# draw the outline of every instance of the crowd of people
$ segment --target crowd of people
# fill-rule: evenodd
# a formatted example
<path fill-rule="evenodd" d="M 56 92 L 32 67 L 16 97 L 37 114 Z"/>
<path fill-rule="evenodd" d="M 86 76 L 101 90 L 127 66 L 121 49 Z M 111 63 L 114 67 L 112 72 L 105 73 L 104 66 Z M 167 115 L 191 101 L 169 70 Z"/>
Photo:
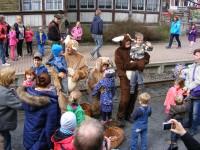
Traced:
<path fill-rule="evenodd" d="M 9 38 L 10 52 L 10 58 L 14 61 L 23 57 L 22 47 L 24 38 L 27 44 L 27 54 L 33 55 L 32 43 L 34 34 L 36 35 L 38 50 L 33 56 L 33 65 L 25 71 L 25 77 L 23 83 L 15 90 L 9 87 L 15 80 L 15 70 L 11 67 L 5 67 L 0 70 L 0 142 L 0 149 L 11 150 L 11 140 L 10 131 L 16 129 L 17 125 L 17 109 L 24 110 L 24 118 L 23 145 L 26 150 L 111 150 L 111 142 L 110 138 L 104 136 L 104 125 L 108 122 L 112 121 L 113 115 L 113 99 L 115 95 L 115 80 L 117 75 L 120 81 L 120 95 L 119 106 L 116 118 L 118 126 L 122 128 L 126 127 L 126 121 L 132 122 L 132 131 L 130 139 L 130 150 L 137 150 L 139 134 L 141 137 L 141 150 L 148 150 L 148 118 L 152 113 L 152 108 L 150 107 L 151 95 L 144 90 L 143 71 L 149 62 L 150 58 L 148 51 L 152 51 L 154 46 L 149 42 L 144 40 L 143 34 L 137 32 L 133 39 L 128 33 L 112 39 L 120 45 L 115 51 L 114 58 L 116 67 L 115 71 L 112 61 L 107 57 L 102 57 L 99 51 L 103 43 L 103 21 L 100 16 L 101 10 L 97 9 L 91 27 L 91 33 L 96 45 L 90 54 L 93 60 L 96 52 L 97 54 L 96 65 L 90 72 L 84 56 L 78 51 L 83 32 L 79 21 L 71 31 L 71 35 L 67 35 L 65 39 L 61 36 L 60 25 L 62 18 L 61 14 L 56 14 L 53 20 L 49 23 L 47 36 L 41 27 L 36 33 L 33 32 L 30 26 L 25 27 L 20 16 L 18 16 L 15 25 L 9 29 L 4 17 L 0 17 L 0 51 L 3 66 L 10 66 L 6 61 L 6 53 L 3 52 L 6 42 Z M 200 49 L 196 49 L 193 53 L 195 60 L 192 65 L 176 70 L 175 83 L 168 91 L 164 105 L 165 107 L 166 119 L 162 120 L 172 124 L 171 129 L 171 141 L 168 150 L 177 149 L 177 141 L 180 135 L 188 149 L 195 150 L 199 149 L 199 144 L 190 136 L 198 133 L 200 105 L 199 99 L 200 95 L 200 80 L 198 75 L 200 59 Z M 81 97 L 81 93 L 77 85 L 81 79 L 87 79 L 91 103 L 92 117 L 100 113 L 100 121 L 87 116 L 80 104 Z M 47 62 L 43 62 L 43 58 L 45 54 L 45 44 L 47 39 L 51 41 L 51 55 Z M 177 35 L 172 32 L 168 48 L 170 48 L 174 37 L 176 37 L 180 48 L 181 46 Z M 139 99 L 139 106 L 134 108 L 137 98 Z M 191 128 L 188 132 L 182 127 L 181 122 L 184 127 Z M 178 19 L 175 16 L 174 20 L 176 24 Z M 17 46 L 17 55 L 15 55 L 15 49 Z M 190 139 L 191 142 L 186 141 Z M 195 143 L 195 145 L 190 144 Z"/>

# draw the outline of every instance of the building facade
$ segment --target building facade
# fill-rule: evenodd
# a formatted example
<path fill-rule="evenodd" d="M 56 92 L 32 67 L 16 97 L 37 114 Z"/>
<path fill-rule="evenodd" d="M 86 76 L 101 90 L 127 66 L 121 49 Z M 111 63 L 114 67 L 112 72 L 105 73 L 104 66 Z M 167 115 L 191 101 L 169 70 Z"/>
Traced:
<path fill-rule="evenodd" d="M 137 22 L 141 22 L 151 24 L 159 23 L 161 15 L 162 7 L 162 3 L 161 5 L 162 0 L 8 0 L 6 1 L 0 1 L 0 14 L 5 15 L 6 21 L 10 24 L 14 24 L 16 16 L 21 15 L 23 19 L 25 25 L 38 26 L 47 26 L 49 22 L 53 19 L 54 14 L 59 12 L 59 9 L 63 11 L 66 18 L 71 22 L 75 22 L 79 20 L 83 23 L 88 23 L 92 21 L 94 14 L 95 10 L 99 7 L 102 11 L 102 17 L 104 21 L 108 23 L 112 23 L 116 21 L 133 20 Z"/>

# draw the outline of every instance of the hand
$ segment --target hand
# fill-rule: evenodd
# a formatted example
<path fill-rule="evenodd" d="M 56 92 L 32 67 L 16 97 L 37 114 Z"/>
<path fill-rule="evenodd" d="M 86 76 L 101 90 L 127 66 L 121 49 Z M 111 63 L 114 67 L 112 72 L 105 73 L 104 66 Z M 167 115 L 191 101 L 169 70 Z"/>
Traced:
<path fill-rule="evenodd" d="M 137 65 L 137 70 L 142 71 L 144 70 L 145 65 L 145 61 L 142 59 L 136 61 Z"/>
<path fill-rule="evenodd" d="M 170 129 L 170 130 L 175 133 L 181 135 L 179 136 L 183 136 L 186 132 L 186 131 L 183 127 L 181 123 L 174 119 L 172 119 L 168 121 L 174 125 L 172 125 L 172 129 Z"/>
<path fill-rule="evenodd" d="M 66 74 L 62 72 L 61 72 L 57 75 L 61 78 L 67 77 L 66 76 Z"/>
<path fill-rule="evenodd" d="M 110 137 L 108 138 L 109 137 L 104 137 L 105 143 L 107 144 L 103 145 L 103 150 L 111 150 L 111 141 Z"/>

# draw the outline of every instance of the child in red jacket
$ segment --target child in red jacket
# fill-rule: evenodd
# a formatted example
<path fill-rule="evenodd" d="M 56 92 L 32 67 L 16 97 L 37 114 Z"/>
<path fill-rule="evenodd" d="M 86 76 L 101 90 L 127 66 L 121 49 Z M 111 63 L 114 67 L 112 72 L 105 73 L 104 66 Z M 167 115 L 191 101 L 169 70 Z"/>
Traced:
<path fill-rule="evenodd" d="M 32 44 L 34 33 L 29 25 L 28 27 L 27 25 L 25 33 L 25 38 L 27 46 L 27 54 L 32 55 L 33 51 L 32 53 Z"/>

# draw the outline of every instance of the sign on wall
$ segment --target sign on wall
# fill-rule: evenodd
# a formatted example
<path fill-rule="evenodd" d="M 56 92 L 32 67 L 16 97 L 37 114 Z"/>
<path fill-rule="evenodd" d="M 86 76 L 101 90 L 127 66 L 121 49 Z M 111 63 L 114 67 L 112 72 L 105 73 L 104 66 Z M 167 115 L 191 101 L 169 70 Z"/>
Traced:
<path fill-rule="evenodd" d="M 19 9 L 19 0 L 0 0 L 0 12 L 11 11 L 18 11 Z"/>

